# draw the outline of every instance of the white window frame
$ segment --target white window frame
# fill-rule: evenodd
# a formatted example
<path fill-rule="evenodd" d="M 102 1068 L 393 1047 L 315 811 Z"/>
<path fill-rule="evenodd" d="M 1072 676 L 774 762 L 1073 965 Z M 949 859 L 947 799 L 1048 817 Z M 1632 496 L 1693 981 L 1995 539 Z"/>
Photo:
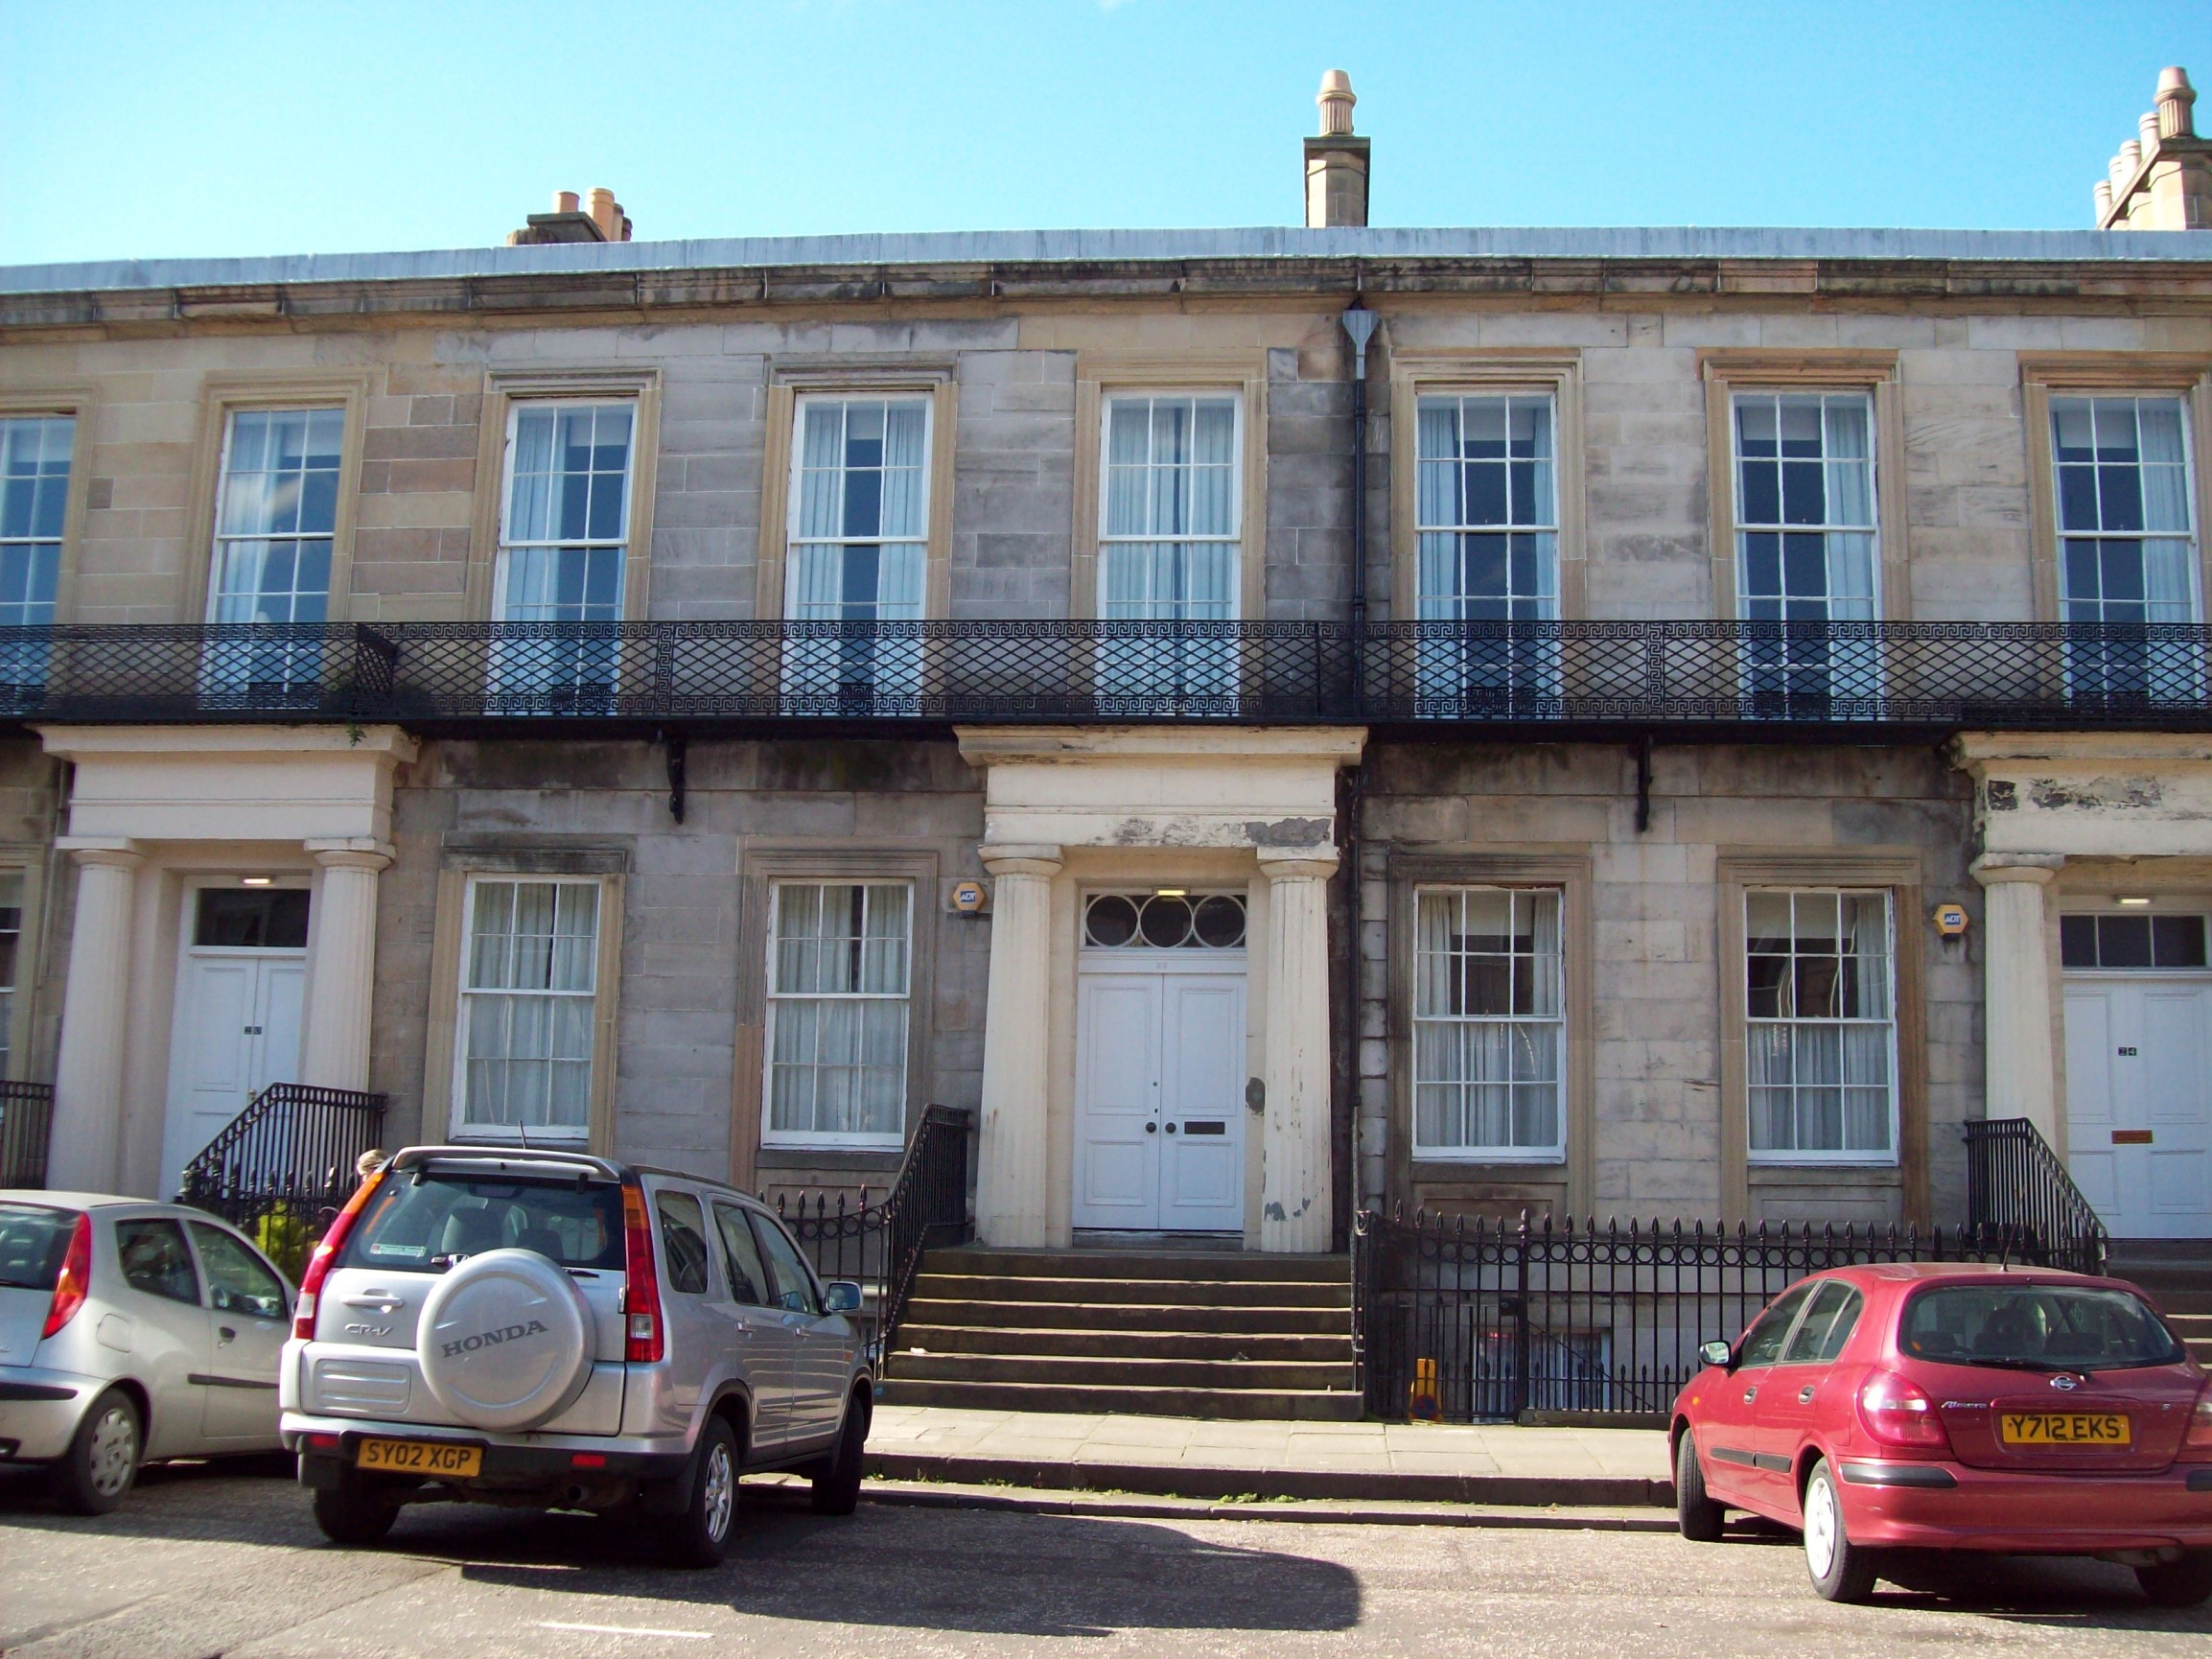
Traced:
<path fill-rule="evenodd" d="M 609 884 L 600 877 L 504 872 L 471 873 L 463 883 L 458 970 L 456 975 L 451 1099 L 451 1131 L 455 1141 L 561 1144 L 573 1147 L 588 1144 L 602 1063 L 598 1013 L 602 946 L 608 923 Z M 518 996 L 576 998 L 591 1009 L 592 1051 L 586 1095 L 586 1120 L 582 1125 L 509 1126 L 470 1121 L 469 1082 L 470 1026 L 477 999 Z M 591 986 L 586 992 L 472 990 L 470 983 L 475 939 L 476 900 L 478 889 L 486 884 L 590 887 L 595 891 Z"/>
<path fill-rule="evenodd" d="M 904 391 L 827 390 L 800 392 L 794 400 L 786 503 L 783 610 L 785 619 L 835 620 L 844 619 L 799 619 L 794 615 L 801 602 L 799 573 L 809 549 L 860 546 L 913 548 L 918 568 L 919 591 L 912 617 L 883 617 L 881 600 L 874 601 L 877 620 L 909 620 L 926 619 L 929 602 L 929 554 L 932 524 L 937 400 L 927 387 Z M 810 536 L 802 534 L 806 427 L 809 409 L 828 406 L 867 405 L 918 405 L 922 410 L 922 441 L 920 464 L 919 529 L 908 535 L 860 535 Z M 841 451 L 838 469 L 841 479 L 850 474 Z"/>
<path fill-rule="evenodd" d="M 1561 468 L 1559 398 L 1553 386 L 1479 388 L 1431 387 L 1417 391 L 1414 418 L 1414 596 L 1418 620 L 1461 620 L 1471 603 L 1502 603 L 1510 619 L 1551 620 L 1560 617 Z M 1423 468 L 1445 465 L 1464 467 L 1466 457 L 1427 457 L 1419 450 L 1422 411 L 1432 406 L 1452 405 L 1460 411 L 1463 432 L 1464 409 L 1471 404 L 1503 405 L 1507 419 L 1507 521 L 1496 524 L 1432 523 L 1421 517 Z M 1430 535 L 1463 536 L 1470 534 L 1495 534 L 1507 539 L 1506 591 L 1503 595 L 1434 594 L 1423 591 L 1421 549 Z M 1538 522 L 1510 523 L 1510 419 L 1514 403 L 1541 403 L 1547 410 L 1549 442 L 1548 512 Z M 1511 538 L 1522 535 L 1542 537 L 1541 593 L 1523 595 L 1512 593 Z M 1531 606 L 1534 614 L 1524 619 L 1516 615 L 1517 607 Z M 1463 570 L 1462 562 L 1455 558 L 1454 570 Z M 1455 500 L 1463 499 L 1455 486 Z"/>
<path fill-rule="evenodd" d="M 41 603 L 34 600 L 0 603 L 0 626 L 49 626 L 56 619 L 60 573 L 68 536 L 70 493 L 75 483 L 77 419 L 75 411 L 38 413 L 26 410 L 0 414 L 0 436 L 11 425 L 60 425 L 67 428 L 65 463 L 58 479 L 62 500 L 62 521 L 51 537 L 37 533 L 35 525 L 27 535 L 8 535 L 0 523 L 0 560 L 12 549 L 21 549 L 24 558 L 35 563 L 44 550 L 50 557 L 49 585 L 56 596 Z M 43 668 L 43 652 L 39 653 L 39 667 Z M 22 675 L 0 675 L 18 680 Z M 0 454 L 5 454 L 5 444 L 0 442 Z M 21 611 L 19 618 L 8 613 Z M 27 592 L 36 584 L 27 583 Z"/>
<path fill-rule="evenodd" d="M 1114 386 L 1101 395 L 1099 430 L 1095 616 L 1102 619 L 1178 619 L 1157 617 L 1158 598 L 1149 601 L 1155 613 L 1145 619 L 1109 619 L 1107 604 L 1109 571 L 1113 549 L 1123 546 L 1141 546 L 1165 541 L 1226 546 L 1230 549 L 1227 616 L 1205 620 L 1239 620 L 1243 618 L 1246 448 L 1247 440 L 1244 387 L 1226 385 L 1217 387 L 1193 386 L 1149 389 L 1141 386 Z M 1164 402 L 1195 404 L 1207 401 L 1227 402 L 1232 409 L 1232 450 L 1230 459 L 1230 526 L 1226 533 L 1184 534 L 1112 534 L 1108 528 L 1112 471 L 1111 437 L 1115 406 L 1141 402 L 1150 406 Z M 1147 471 L 1153 468 L 1148 440 Z"/>
<path fill-rule="evenodd" d="M 909 877 L 858 875 L 795 876 L 773 877 L 769 883 L 769 924 L 765 931 L 765 1012 L 762 1036 L 760 1118 L 762 1147 L 823 1150 L 903 1151 L 912 1113 L 914 1045 L 917 907 L 920 901 L 920 884 Z M 900 1061 L 899 1123 L 896 1133 L 870 1133 L 783 1130 L 774 1126 L 777 1027 L 781 1003 L 822 1002 L 829 1000 L 897 1002 L 905 1007 Z M 901 886 L 907 891 L 905 970 L 903 989 L 896 993 L 785 993 L 778 991 L 777 957 L 781 926 L 781 894 L 786 888 Z"/>
<path fill-rule="evenodd" d="M 2195 623 L 2203 620 L 2201 549 L 2196 469 L 2196 435 L 2191 418 L 2191 400 L 2182 394 L 2125 390 L 2103 392 L 2054 389 L 2049 396 L 2044 439 L 2050 456 L 2052 522 L 2056 537 L 2057 589 L 2061 617 L 2068 620 L 2073 603 L 2095 603 L 2101 614 L 2107 602 L 2101 593 L 2096 599 L 2078 598 L 2069 593 L 2068 543 L 2086 540 L 2097 544 L 2101 552 L 2106 542 L 2182 541 L 2187 547 L 2189 617 L 2171 619 Z M 2139 480 L 2144 465 L 2141 438 L 2141 406 L 2146 403 L 2171 404 L 2177 409 L 2182 451 L 2179 470 L 2183 479 L 2187 524 L 2184 531 L 2119 530 L 2070 530 L 2065 524 L 2064 477 L 2072 463 L 2061 462 L 2058 432 L 2059 405 L 2072 403 L 2089 404 L 2093 422 L 2095 404 L 2125 401 L 2132 406 L 2137 432 L 2136 459 L 2132 464 Z"/>
<path fill-rule="evenodd" d="M 1438 881 L 1414 885 L 1411 925 L 1411 972 L 1407 981 L 1409 1031 L 1409 1125 L 1413 1160 L 1424 1163 L 1559 1165 L 1567 1162 L 1571 1087 L 1567 896 L 1562 886 L 1534 882 Z M 1424 899 L 1434 896 L 1461 896 L 1476 893 L 1548 896 L 1556 906 L 1555 1016 L 1469 1015 L 1424 1017 L 1419 1012 L 1422 961 L 1419 915 Z M 1455 1026 L 1548 1024 L 1554 1032 L 1555 1140 L 1546 1147 L 1486 1144 L 1437 1145 L 1421 1139 L 1420 1026 L 1431 1022 Z"/>
<path fill-rule="evenodd" d="M 1859 1167 L 1896 1167 L 1900 1163 L 1901 1111 L 1898 918 L 1898 895 L 1892 888 L 1812 883 L 1787 884 L 1764 882 L 1742 889 L 1742 948 L 1734 968 L 1743 992 L 1745 1150 L 1751 1167 L 1854 1166 Z M 1887 1026 L 1887 1150 L 1761 1149 L 1751 1145 L 1757 1115 L 1755 1097 L 1759 1086 L 1753 1075 L 1751 1033 L 1754 1026 L 1848 1026 L 1874 1024 Z M 1887 1016 L 1880 1020 L 1813 1017 L 1767 1018 L 1750 1013 L 1751 903 L 1756 896 L 1784 895 L 1793 900 L 1792 945 L 1795 941 L 1794 900 L 1802 895 L 1880 899 L 1884 907 Z"/>
<path fill-rule="evenodd" d="M 241 404 L 225 409 L 222 417 L 222 439 L 219 455 L 205 616 L 209 622 L 221 622 L 232 544 L 281 541 L 324 543 L 325 577 L 322 622 L 328 619 L 335 592 L 338 526 L 344 514 L 346 424 L 352 413 L 345 404 L 313 400 L 277 405 Z M 241 416 L 334 413 L 339 417 L 338 465 L 336 471 L 332 528 L 328 531 L 248 534 L 225 531 L 224 526 L 234 477 L 232 459 L 238 423 Z M 292 593 L 294 605 L 302 591 L 296 584 L 296 565 Z"/>
<path fill-rule="evenodd" d="M 636 484 L 642 415 L 640 401 L 636 395 L 602 396 L 577 395 L 516 396 L 508 398 L 498 503 L 498 538 L 492 575 L 491 617 L 494 621 L 515 620 L 508 612 L 511 555 L 516 549 L 616 549 L 617 574 L 613 618 L 591 620 L 619 620 L 625 616 L 637 505 Z M 625 456 L 620 533 L 618 537 L 534 538 L 524 542 L 511 537 L 512 496 L 520 420 L 525 412 L 552 411 L 618 407 L 631 410 L 631 434 Z M 527 619 L 570 621 L 576 619 Z"/>
<path fill-rule="evenodd" d="M 1882 461 L 1877 403 L 1872 389 L 1732 386 L 1728 400 L 1730 479 L 1734 506 L 1735 601 L 1738 618 L 1747 618 L 1754 598 L 1749 587 L 1748 537 L 1755 535 L 1820 534 L 1823 538 L 1824 586 L 1821 598 L 1830 621 L 1878 619 L 1883 616 L 1881 515 Z M 1831 404 L 1853 403 L 1863 408 L 1866 427 L 1867 513 L 1865 523 L 1846 523 L 1833 518 L 1833 491 L 1823 478 L 1824 517 L 1818 525 L 1750 519 L 1745 509 L 1744 466 L 1747 458 L 1743 453 L 1742 413 L 1748 402 L 1773 402 L 1777 420 L 1777 510 L 1781 512 L 1783 489 L 1779 471 L 1781 405 L 1814 400 L 1820 404 L 1823 452 L 1818 463 L 1825 468 L 1831 458 L 1827 452 L 1827 410 Z M 1832 612 L 1839 599 L 1828 577 L 1834 567 L 1828 539 L 1837 534 L 1868 537 L 1869 593 L 1863 596 L 1847 595 L 1841 602 L 1866 604 L 1866 618 L 1837 618 Z M 1760 603 L 1779 597 L 1786 605 L 1786 554 L 1778 552 L 1781 596 L 1757 596 Z"/>

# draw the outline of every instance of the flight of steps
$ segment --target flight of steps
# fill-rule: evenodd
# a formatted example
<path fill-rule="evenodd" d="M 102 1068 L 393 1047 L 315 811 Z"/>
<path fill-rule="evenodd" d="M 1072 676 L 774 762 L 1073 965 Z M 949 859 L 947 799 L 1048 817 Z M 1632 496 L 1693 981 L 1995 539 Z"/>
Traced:
<path fill-rule="evenodd" d="M 2200 1364 L 2212 1368 L 2212 1240 L 2114 1240 L 2110 1242 L 2107 1270 L 2111 1275 L 2131 1281 L 2152 1294 Z"/>
<path fill-rule="evenodd" d="M 1357 1419 L 1362 1407 L 1354 1387 L 1348 1259 L 1343 1256 L 1288 1256 L 1249 1252 L 1027 1251 L 964 1248 L 926 1254 L 886 1367 L 885 1403 L 982 1409 L 1262 1419 Z"/>

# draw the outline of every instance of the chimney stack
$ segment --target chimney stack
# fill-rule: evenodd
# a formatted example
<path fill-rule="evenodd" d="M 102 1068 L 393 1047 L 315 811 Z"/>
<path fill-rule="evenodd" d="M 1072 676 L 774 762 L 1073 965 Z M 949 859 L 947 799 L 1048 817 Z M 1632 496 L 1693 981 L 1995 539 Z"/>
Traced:
<path fill-rule="evenodd" d="M 2097 228 L 2167 230 L 2212 229 L 2212 140 L 2200 139 L 2194 131 L 2193 109 L 2196 94 L 2183 68 L 2175 66 L 2164 69 L 2158 81 L 2155 106 L 2139 119 L 2137 135 L 2125 141 L 2108 165 L 2108 179 L 2099 181 L 2094 192 Z"/>
<path fill-rule="evenodd" d="M 583 199 L 573 191 L 554 191 L 550 213 L 528 215 L 524 228 L 510 232 L 506 240 L 509 246 L 568 243 L 626 242 L 632 239 L 632 224 L 610 189 L 596 186 Z"/>
<path fill-rule="evenodd" d="M 1352 133 L 1352 112 L 1356 100 L 1346 72 L 1332 69 L 1323 75 L 1316 100 L 1320 114 L 1319 135 L 1304 140 L 1307 227 L 1365 226 L 1368 222 L 1369 140 Z"/>

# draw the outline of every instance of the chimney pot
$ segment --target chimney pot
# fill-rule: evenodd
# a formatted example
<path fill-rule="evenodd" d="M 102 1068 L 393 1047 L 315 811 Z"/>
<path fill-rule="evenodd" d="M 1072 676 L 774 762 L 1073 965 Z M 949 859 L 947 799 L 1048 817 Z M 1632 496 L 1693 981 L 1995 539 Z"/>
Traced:
<path fill-rule="evenodd" d="M 2140 152 L 2147 157 L 2154 155 L 2159 138 L 2159 115 L 2155 107 L 2140 115 L 2138 125 Z"/>
<path fill-rule="evenodd" d="M 2138 139 L 2131 138 L 2123 143 L 2115 159 L 2117 173 L 2115 184 L 2124 184 L 2132 179 L 2140 168 L 2143 155 L 2142 146 Z"/>
<path fill-rule="evenodd" d="M 2179 66 L 2170 66 L 2163 70 L 2159 79 L 2156 101 L 2159 137 L 2194 137 L 2193 109 L 2196 94 L 2185 69 Z"/>
<path fill-rule="evenodd" d="M 612 191 L 605 187 L 594 187 L 588 193 L 587 211 L 601 234 L 602 240 L 610 242 L 617 240 L 621 214 Z"/>
<path fill-rule="evenodd" d="M 552 197 L 552 211 L 556 213 L 573 213 L 579 211 L 579 197 L 576 192 L 556 190 Z"/>
<path fill-rule="evenodd" d="M 2107 179 L 2096 180 L 2094 188 L 2095 210 L 2099 228 L 2105 228 L 2105 221 L 2110 216 L 2113 200 L 2113 187 Z"/>
<path fill-rule="evenodd" d="M 1324 136 L 1343 136 L 1352 134 L 1352 112 L 1357 101 L 1347 73 L 1339 68 L 1324 72 L 1316 98 L 1320 115 L 1319 135 Z"/>

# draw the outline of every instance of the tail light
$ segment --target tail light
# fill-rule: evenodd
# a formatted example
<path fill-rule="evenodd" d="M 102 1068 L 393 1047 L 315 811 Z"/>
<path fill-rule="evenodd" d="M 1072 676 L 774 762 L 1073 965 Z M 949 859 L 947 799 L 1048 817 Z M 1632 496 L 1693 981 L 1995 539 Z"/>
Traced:
<path fill-rule="evenodd" d="M 292 1336 L 302 1340 L 313 1340 L 315 1330 L 315 1319 L 319 1293 L 334 1259 L 343 1247 L 363 1207 L 384 1180 L 385 1170 L 380 1169 L 365 1179 L 315 1247 L 303 1273 L 296 1305 Z"/>
<path fill-rule="evenodd" d="M 2212 1460 L 2212 1381 L 2208 1381 L 2201 1389 L 2190 1417 L 2183 1442 L 2183 1455 L 2193 1460 Z"/>
<path fill-rule="evenodd" d="M 622 1301 L 625 1317 L 625 1361 L 632 1363 L 657 1363 L 664 1358 L 664 1342 L 650 1224 L 642 1189 L 627 1182 L 621 1188 L 623 1205 L 626 1279 Z"/>
<path fill-rule="evenodd" d="M 41 1334 L 41 1341 L 50 1338 L 66 1326 L 83 1305 L 87 1297 L 91 1273 L 91 1222 L 88 1214 L 78 1213 L 56 1282 Z"/>
<path fill-rule="evenodd" d="M 1895 1371 L 1877 1371 L 1862 1386 L 1858 1398 L 1859 1418 L 1871 1436 L 1883 1445 L 1922 1450 L 1949 1451 L 1948 1437 L 1930 1396 L 1907 1377 Z"/>

